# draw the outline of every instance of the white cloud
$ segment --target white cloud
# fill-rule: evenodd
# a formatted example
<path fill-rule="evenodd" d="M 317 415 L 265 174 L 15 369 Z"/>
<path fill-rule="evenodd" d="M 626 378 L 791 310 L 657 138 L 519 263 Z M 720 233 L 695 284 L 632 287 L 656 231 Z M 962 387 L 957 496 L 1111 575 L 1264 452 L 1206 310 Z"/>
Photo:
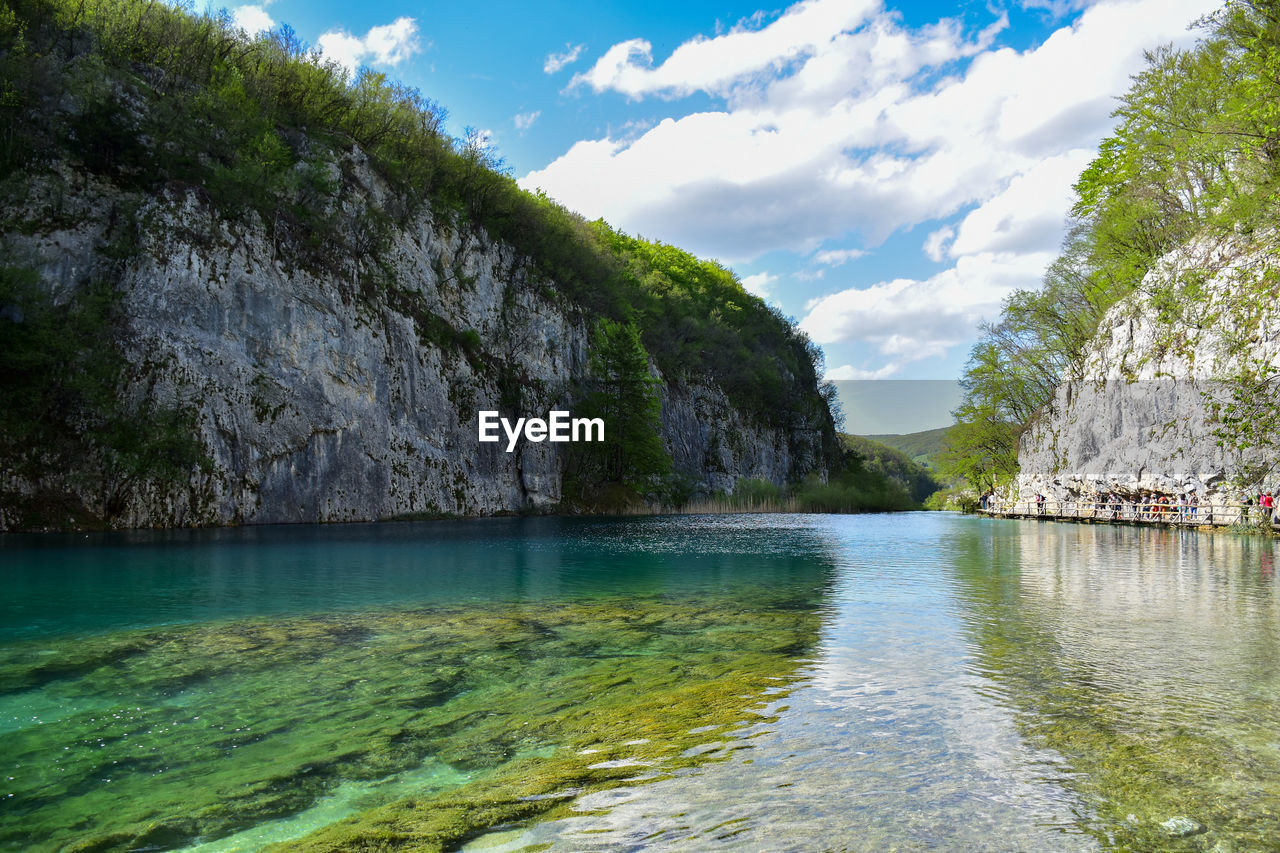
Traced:
<path fill-rule="evenodd" d="M 742 278 L 741 283 L 745 290 L 762 298 L 769 298 L 772 285 L 777 281 L 778 277 L 767 272 L 756 273 Z"/>
<path fill-rule="evenodd" d="M 927 237 L 922 248 L 926 255 L 934 262 L 942 262 L 949 243 L 955 237 L 955 229 L 951 226 L 945 226 L 930 233 Z"/>
<path fill-rule="evenodd" d="M 855 249 L 844 249 L 842 250 L 833 250 L 823 251 L 816 254 L 815 259 L 818 263 L 833 266 L 839 266 L 851 260 L 866 256 L 866 251 Z"/>
<path fill-rule="evenodd" d="M 992 251 L 1035 251 L 1056 249 L 1061 243 L 1064 230 L 1064 217 L 1072 202 L 1072 185 L 1096 154 L 1092 149 L 1074 149 L 1063 154 L 1045 159 L 1012 179 L 1002 191 L 965 216 L 947 252 L 953 257 Z"/>
<path fill-rule="evenodd" d="M 1054 254 L 1050 252 L 1023 254 L 987 252 L 960 258 L 955 266 L 925 280 L 897 279 L 860 289 L 851 288 L 811 301 L 799 326 L 819 345 L 854 339 L 874 344 L 882 355 L 894 356 L 898 365 L 942 354 L 951 347 L 971 339 L 975 328 L 984 319 L 994 319 L 1004 298 L 1015 288 L 1035 286 Z"/>
<path fill-rule="evenodd" d="M 820 250 L 824 244 L 878 244 L 896 231 L 934 222 L 922 249 L 936 263 L 951 259 L 953 267 L 923 281 L 905 278 L 826 295 L 804 320 L 805 329 L 822 344 L 866 339 L 897 366 L 971 340 L 979 317 L 994 317 L 1010 288 L 1033 286 L 1061 242 L 1071 185 L 1113 123 L 1114 98 L 1128 89 L 1130 76 L 1143 68 L 1143 52 L 1161 43 L 1190 44 L 1189 22 L 1217 7 L 1219 0 L 1101 0 L 1040 43 L 1023 51 L 992 46 L 1008 19 L 994 14 L 985 29 L 969 33 L 954 19 L 911 30 L 874 0 L 805 0 L 762 27 L 758 19 L 719 36 L 692 38 L 663 59 L 644 38 L 619 42 L 570 84 L 580 91 L 613 91 L 634 99 L 667 98 L 669 115 L 637 135 L 580 140 L 549 165 L 520 179 L 525 188 L 539 188 L 590 218 L 603 216 L 616 226 L 733 263 L 781 250 L 813 255 L 819 265 L 835 266 L 842 250 Z M 698 91 L 716 98 L 701 112 L 685 113 L 675 100 Z M 822 267 L 794 277 L 820 278 Z"/>
<path fill-rule="evenodd" d="M 614 45 L 577 83 L 598 90 L 611 89 L 633 97 L 678 95 L 698 90 L 725 97 L 725 108 L 666 118 L 634 139 L 579 140 L 559 159 L 521 179 L 590 217 L 602 216 L 626 230 L 651 236 L 733 262 L 780 249 L 807 252 L 857 231 L 872 244 L 898 229 L 950 215 L 993 198 L 1042 160 L 1093 147 L 1110 127 L 1114 100 L 1143 63 L 1142 50 L 1166 40 L 1190 40 L 1185 24 L 1216 4 L 1216 0 L 1113 0 L 1093 7 L 1032 50 L 990 49 L 1001 19 L 971 39 L 953 21 L 911 31 L 875 4 L 817 1 L 797 4 L 765 28 L 688 41 L 657 67 L 649 62 L 651 48 L 637 39 Z M 952 64 L 971 56 L 967 67 Z"/>
<path fill-rule="evenodd" d="M 513 123 L 518 130 L 522 131 L 526 130 L 533 125 L 540 115 L 541 111 L 534 111 L 527 113 L 517 114 L 513 119 Z"/>
<path fill-rule="evenodd" d="M 892 362 L 877 369 L 870 369 L 856 368 L 851 365 L 843 365 L 827 371 L 823 379 L 832 381 L 845 380 L 867 380 L 884 379 L 898 372 L 903 365 L 898 362 Z"/>
<path fill-rule="evenodd" d="M 558 54 L 554 53 L 547 55 L 543 68 L 545 74 L 554 74 L 571 64 L 575 63 L 586 48 L 585 44 L 572 45 L 566 44 L 566 51 Z"/>
<path fill-rule="evenodd" d="M 408 17 L 401 17 L 389 24 L 372 27 L 362 38 L 340 30 L 330 30 L 321 35 L 317 41 L 317 47 L 325 59 L 335 60 L 353 74 L 362 66 L 370 65 L 395 66 L 422 49 L 415 19 Z"/>
<path fill-rule="evenodd" d="M 250 35 L 271 30 L 275 27 L 275 22 L 267 12 L 264 7 L 269 4 L 270 0 L 260 5 L 246 5 L 237 7 L 230 10 L 231 17 L 235 26 L 243 30 Z"/>
<path fill-rule="evenodd" d="M 788 9 L 784 14 L 762 29 L 749 29 L 747 25 L 736 27 L 728 33 L 714 38 L 698 37 L 680 46 L 658 67 L 652 67 L 652 46 L 647 40 L 636 38 L 612 46 L 589 71 L 575 75 L 570 86 L 586 85 L 598 92 L 611 89 L 636 97 L 648 94 L 686 95 L 699 90 L 717 92 L 745 77 L 763 72 L 777 73 L 793 62 L 807 60 L 834 37 L 861 24 L 879 5 L 878 0 L 806 0 Z"/>

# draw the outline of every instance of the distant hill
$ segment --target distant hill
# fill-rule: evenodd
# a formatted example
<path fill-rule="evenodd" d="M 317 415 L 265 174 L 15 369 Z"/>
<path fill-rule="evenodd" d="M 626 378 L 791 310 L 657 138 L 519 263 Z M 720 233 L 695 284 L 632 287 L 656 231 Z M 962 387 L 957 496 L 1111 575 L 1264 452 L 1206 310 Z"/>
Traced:
<path fill-rule="evenodd" d="M 931 471 L 923 465 L 913 460 L 900 450 L 867 437 L 841 434 L 841 441 L 861 457 L 865 468 L 901 484 L 915 502 L 921 503 L 930 495 L 941 488 L 941 484 L 935 479 Z"/>
<path fill-rule="evenodd" d="M 944 437 L 949 427 L 940 428 L 905 434 L 889 434 L 860 436 L 900 451 L 915 462 L 930 467 L 936 454 L 942 449 Z"/>

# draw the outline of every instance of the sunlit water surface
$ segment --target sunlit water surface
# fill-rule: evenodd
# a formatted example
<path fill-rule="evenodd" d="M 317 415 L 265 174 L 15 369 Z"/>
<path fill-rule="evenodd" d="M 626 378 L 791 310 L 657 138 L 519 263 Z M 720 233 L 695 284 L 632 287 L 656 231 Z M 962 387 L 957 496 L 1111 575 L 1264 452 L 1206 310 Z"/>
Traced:
<path fill-rule="evenodd" d="M 934 513 L 883 516 L 694 516 L 616 520 L 518 519 L 63 537 L 0 537 L 0 846 L 9 849 L 256 851 L 274 843 L 305 849 L 630 850 L 1280 850 L 1280 620 L 1270 539 L 1158 529 L 989 520 Z"/>

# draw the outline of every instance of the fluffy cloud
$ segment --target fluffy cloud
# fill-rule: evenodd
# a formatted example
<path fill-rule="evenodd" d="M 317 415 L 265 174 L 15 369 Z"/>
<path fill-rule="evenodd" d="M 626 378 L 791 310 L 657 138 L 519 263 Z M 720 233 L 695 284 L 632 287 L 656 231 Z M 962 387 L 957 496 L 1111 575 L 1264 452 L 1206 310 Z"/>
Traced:
<path fill-rule="evenodd" d="M 815 256 L 815 260 L 821 264 L 833 266 L 839 266 L 851 260 L 865 256 L 866 252 L 862 250 L 854 249 L 844 249 L 842 250 L 831 250 L 819 252 Z"/>
<path fill-rule="evenodd" d="M 824 378 L 828 380 L 872 380 L 888 378 L 900 369 L 901 365 L 895 362 L 874 370 L 858 368 L 848 365 L 840 366 L 827 371 Z"/>
<path fill-rule="evenodd" d="M 234 25 L 251 35 L 270 30 L 275 27 L 275 22 L 264 8 L 269 3 L 264 3 L 260 5 L 247 5 L 234 8 L 230 12 Z"/>
<path fill-rule="evenodd" d="M 945 226 L 930 233 L 927 237 L 922 247 L 925 254 L 935 263 L 943 261 L 949 243 L 955 236 L 955 229 L 950 226 Z"/>
<path fill-rule="evenodd" d="M 916 360 L 940 355 L 951 347 L 969 341 L 981 320 L 994 318 L 1004 297 L 1014 288 L 1034 285 L 1054 255 L 1051 251 L 1022 254 L 985 252 L 960 258 L 955 266 L 925 280 L 901 279 L 878 283 L 866 288 L 851 288 L 813 300 L 799 326 L 819 344 L 828 344 L 853 338 L 875 344 L 881 354 L 891 357 L 894 369 Z M 834 378 L 880 378 L 842 375 Z"/>
<path fill-rule="evenodd" d="M 992 251 L 1032 252 L 1055 247 L 1061 242 L 1065 212 L 1070 208 L 1073 198 L 1072 186 L 1096 153 L 1092 149 L 1074 149 L 1063 154 L 1045 159 L 1013 178 L 999 193 L 965 216 L 946 252 L 953 257 Z"/>
<path fill-rule="evenodd" d="M 586 85 L 598 92 L 611 89 L 636 97 L 649 94 L 686 95 L 698 91 L 723 92 L 746 77 L 763 72 L 773 74 L 783 71 L 790 63 L 811 59 L 834 37 L 861 24 L 879 5 L 878 0 L 808 0 L 792 7 L 771 24 L 761 29 L 738 28 L 715 38 L 698 37 L 680 46 L 657 68 L 652 67 L 652 45 L 644 39 L 632 39 L 612 46 L 590 70 L 574 76 L 570 86 Z"/>
<path fill-rule="evenodd" d="M 421 49 L 416 20 L 409 17 L 401 17 L 389 24 L 372 27 L 362 38 L 339 30 L 330 30 L 321 35 L 317 41 L 317 48 L 326 59 L 335 60 L 353 74 L 361 67 L 367 65 L 396 66 Z"/>
<path fill-rule="evenodd" d="M 520 179 L 525 188 L 539 188 L 589 217 L 603 216 L 619 227 L 733 263 L 781 250 L 808 254 L 856 235 L 872 249 L 895 231 L 959 216 L 954 226 L 934 227 L 922 249 L 932 260 L 955 265 L 927 281 L 896 280 L 826 296 L 820 318 L 811 312 L 805 327 L 820 342 L 872 339 L 884 354 L 909 359 L 972 338 L 977 317 L 991 316 L 1010 287 L 1033 286 L 1062 239 L 1072 183 L 1110 127 L 1116 98 L 1143 64 L 1143 51 L 1162 43 L 1189 44 L 1196 36 L 1186 25 L 1218 5 L 1218 0 L 1101 0 L 1031 49 L 993 47 L 1008 20 L 1001 14 L 975 34 L 951 19 L 913 30 L 873 0 L 805 0 L 767 24 L 687 41 L 659 62 L 644 38 L 615 43 L 590 69 L 573 77 L 571 89 L 671 100 L 670 115 L 635 137 L 580 140 L 553 163 Z M 722 99 L 718 108 L 682 115 L 675 99 L 698 92 Z M 1072 0 L 1028 4 L 1069 12 Z M 822 252 L 813 259 L 834 268 L 837 255 Z"/>
<path fill-rule="evenodd" d="M 585 48 L 585 44 L 572 45 L 566 44 L 566 51 L 558 54 L 553 53 L 547 56 L 543 67 L 544 73 L 549 74 L 557 73 L 565 67 L 576 62 Z"/>
<path fill-rule="evenodd" d="M 746 290 L 762 298 L 768 298 L 770 294 L 771 285 L 777 281 L 778 277 L 767 272 L 763 272 L 747 276 L 741 279 L 741 283 Z"/>
<path fill-rule="evenodd" d="M 726 96 L 728 109 L 667 118 L 633 141 L 605 139 L 579 141 L 557 160 L 521 180 L 526 187 L 538 187 L 588 216 L 604 216 L 625 229 L 677 242 L 702 253 L 733 260 L 749 259 L 774 249 L 805 251 L 858 230 L 873 244 L 895 230 L 951 214 L 992 197 L 1044 159 L 1093 147 L 1110 126 L 1114 96 L 1128 87 L 1128 76 L 1142 66 L 1142 49 L 1166 40 L 1189 40 L 1186 24 L 1217 0 L 1120 0 L 1095 6 L 1033 50 L 989 49 L 1000 20 L 970 41 L 953 21 L 909 31 L 874 4 L 815 1 L 794 6 L 766 28 L 689 41 L 654 68 L 647 43 L 635 40 L 617 44 L 575 82 L 599 91 L 611 89 L 633 97 L 686 94 L 696 90 Z M 956 60 L 973 57 L 961 73 L 945 74 Z"/>

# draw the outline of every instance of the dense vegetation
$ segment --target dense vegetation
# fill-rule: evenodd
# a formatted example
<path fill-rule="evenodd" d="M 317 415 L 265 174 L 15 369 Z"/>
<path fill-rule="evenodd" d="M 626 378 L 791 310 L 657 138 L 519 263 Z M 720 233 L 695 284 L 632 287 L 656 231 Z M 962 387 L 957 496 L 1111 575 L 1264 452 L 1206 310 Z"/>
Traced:
<path fill-rule="evenodd" d="M 394 231 L 428 212 L 443 227 L 472 230 L 509 244 L 546 293 L 602 330 L 601 347 L 625 330 L 628 345 L 596 359 L 597 379 L 610 376 L 609 359 L 643 352 L 666 380 L 709 379 L 724 389 L 734 407 L 763 425 L 800 434 L 817 428 L 824 437 L 824 455 L 840 477 L 842 455 L 831 414 L 835 389 L 821 383 L 821 353 L 787 318 L 744 289 L 730 270 L 667 245 L 621 234 L 603 222 L 588 222 L 544 196 L 522 191 L 478 133 L 454 140 L 444 131 L 445 110 L 418 92 L 367 69 L 354 76 L 306 48 L 287 26 L 252 38 L 234 27 L 225 12 L 199 15 L 148 0 L 12 0 L 0 7 L 0 209 L 8 211 L 4 231 L 37 233 L 73 224 L 79 213 L 65 203 L 84 174 L 118 187 L 125 204 L 112 212 L 104 251 L 123 267 L 140 244 L 134 206 L 156 197 L 178 203 L 192 196 L 219 218 L 267 230 L 279 262 L 351 279 L 352 299 L 378 297 L 413 315 L 421 335 L 479 361 L 477 336 L 425 311 L 390 279 L 386 254 Z M 64 399 L 66 429 L 127 419 L 158 435 L 170 435 L 182 421 L 178 409 L 150 405 L 121 369 L 78 375 L 68 381 L 100 389 Z M 588 464 L 586 475 L 620 481 L 652 496 L 665 471 L 663 454 L 654 451 L 654 410 L 639 395 L 631 408 L 635 428 L 611 459 Z M 200 459 L 148 443 L 135 447 L 140 475 L 181 481 Z M 16 437 L 41 429 L 38 410 L 18 404 L 26 390 L 0 375 L 0 401 Z M 364 158 L 394 192 L 376 205 L 346 190 L 355 180 L 352 163 Z M 76 439 L 87 454 L 102 448 L 105 430 L 81 430 Z M 886 484 L 853 463 L 847 476 L 878 493 Z M 90 291 L 68 296 L 67 317 L 92 311 Z M 507 404 L 519 400 L 520 380 L 514 369 L 500 381 Z M 59 363 L 73 373 L 96 359 L 87 351 Z M 24 263 L 0 243 L 0 264 L 17 269 Z M 9 323 L 6 335 L 36 336 L 34 325 Z M 100 340 L 110 342 L 120 327 L 118 316 Z M 94 285 L 109 291 L 120 283 L 109 276 Z M 31 204 L 34 185 L 41 186 L 42 205 Z M 844 502 L 879 507 L 876 498 Z M 18 349 L 41 346 L 30 336 Z"/>
<path fill-rule="evenodd" d="M 901 486 L 915 503 L 922 503 L 941 486 L 928 469 L 901 450 L 867 437 L 843 434 L 841 439 L 845 447 L 857 455 L 866 470 L 885 477 Z"/>
<path fill-rule="evenodd" d="M 568 299 L 591 315 L 638 323 L 647 350 L 666 377 L 712 374 L 739 407 L 780 426 L 795 418 L 820 417 L 826 408 L 816 392 L 819 352 L 788 320 L 742 287 L 730 271 L 674 248 L 621 235 L 601 222 L 589 223 L 543 196 L 522 191 L 476 133 L 455 141 L 444 132 L 445 110 L 419 93 L 367 69 L 351 80 L 341 67 L 306 49 L 287 27 L 252 39 L 235 29 L 224 14 L 199 16 L 144 0 L 16 0 L 0 13 L 0 100 L 7 118 L 0 140 L 0 170 L 12 176 L 4 188 L 10 195 L 22 192 L 25 172 L 47 169 L 63 158 L 128 188 L 152 194 L 195 189 L 223 215 L 257 215 L 295 262 L 324 265 L 353 259 L 373 278 L 390 227 L 408 223 L 423 207 L 509 243 Z M 398 194 L 380 207 L 364 209 L 354 230 L 324 202 L 337 191 L 330 164 L 357 145 Z"/>
<path fill-rule="evenodd" d="M 867 466 L 859 455 L 851 451 L 846 454 L 839 469 L 825 481 L 814 474 L 784 489 L 764 479 L 738 479 L 732 494 L 716 493 L 710 500 L 694 503 L 689 508 L 696 511 L 804 512 L 821 513 L 893 512 L 919 509 L 921 505 L 901 482 Z"/>
<path fill-rule="evenodd" d="M 1006 300 L 1000 318 L 987 326 L 971 354 L 963 380 L 965 395 L 940 462 L 943 472 L 983 491 L 1012 478 L 1017 473 L 1017 442 L 1022 431 L 1049 400 L 1060 381 L 1079 376 L 1087 345 L 1108 308 L 1143 286 L 1143 277 L 1160 257 L 1195 237 L 1230 232 L 1247 235 L 1274 225 L 1280 200 L 1280 7 L 1269 0 L 1230 0 L 1220 11 L 1198 22 L 1206 34 L 1189 50 L 1158 49 L 1148 54 L 1146 69 L 1138 75 L 1116 111 L 1117 127 L 1075 185 L 1074 225 L 1057 260 L 1047 269 L 1041 289 L 1017 291 Z M 1190 274 L 1141 295 L 1164 319 L 1174 320 L 1198 299 L 1199 282 Z M 1271 279 L 1251 283 L 1260 300 L 1274 301 L 1277 282 Z M 1225 435 L 1225 441 L 1248 442 L 1249 435 Z M 1239 418 L 1241 429 L 1253 421 Z"/>
<path fill-rule="evenodd" d="M 941 427 L 935 429 L 903 434 L 870 434 L 861 437 L 898 450 L 913 461 L 927 468 L 931 468 L 935 465 L 934 458 L 943 448 L 945 436 L 951 427 Z"/>

